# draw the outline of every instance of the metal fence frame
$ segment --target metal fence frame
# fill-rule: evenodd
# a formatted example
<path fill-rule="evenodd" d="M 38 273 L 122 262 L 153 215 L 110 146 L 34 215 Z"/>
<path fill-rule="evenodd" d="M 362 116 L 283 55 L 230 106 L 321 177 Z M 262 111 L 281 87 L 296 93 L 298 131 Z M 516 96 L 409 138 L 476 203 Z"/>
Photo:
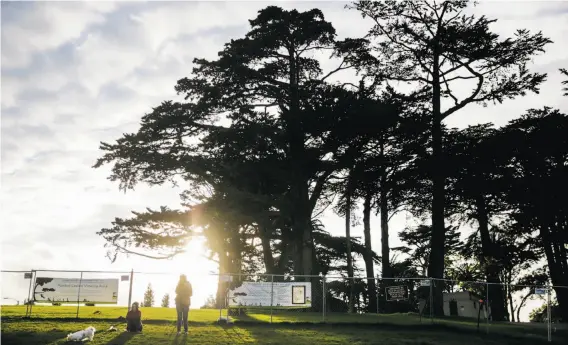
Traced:
<path fill-rule="evenodd" d="M 434 324 L 433 302 L 433 287 L 435 282 L 459 282 L 455 280 L 421 277 L 401 277 L 391 278 L 369 277 L 347 277 L 339 275 L 286 275 L 264 274 L 233 273 L 222 275 L 233 277 L 258 277 L 268 279 L 272 284 L 271 288 L 270 323 L 273 323 L 274 277 L 295 278 L 317 278 L 322 280 L 322 322 L 326 322 L 327 316 L 327 283 L 329 279 L 334 279 L 351 280 L 360 279 L 366 281 L 371 280 L 375 280 L 377 291 L 377 313 L 379 313 L 379 283 L 381 280 L 386 281 L 397 281 L 404 280 L 420 282 L 420 286 L 429 286 L 429 297 L 426 303 L 430 306 L 430 320 Z M 2 273 L 22 273 L 31 275 L 28 291 L 28 303 L 26 303 L 26 318 L 31 318 L 34 303 L 29 303 L 32 299 L 32 288 L 39 272 L 79 273 L 81 282 L 84 273 L 113 274 L 129 275 L 128 311 L 132 303 L 132 297 L 133 283 L 136 275 L 140 274 L 151 275 L 172 275 L 178 273 L 170 272 L 150 272 L 130 270 L 131 271 L 72 270 L 32 269 L 30 270 L 1 270 Z M 524 285 L 510 284 L 514 286 L 528 288 L 540 288 L 546 290 L 547 300 L 547 324 L 548 342 L 552 341 L 551 293 L 554 288 L 568 288 L 564 286 L 558 286 L 548 285 L 544 286 L 534 285 Z M 484 286 L 486 294 L 485 299 L 486 306 L 490 306 L 489 293 L 489 286 L 493 285 L 510 286 L 507 284 L 503 284 L 477 281 L 459 281 L 460 283 L 477 284 Z M 80 301 L 80 290 L 81 284 L 79 284 L 77 299 L 77 303 L 76 318 L 79 319 Z M 486 321 L 486 333 L 489 333 L 490 321 L 490 310 L 486 307 L 487 312 Z M 209 274 L 209 276 L 216 276 L 220 278 L 220 274 Z M 229 315 L 229 308 L 227 303 L 227 318 Z M 422 281 L 428 281 L 428 284 L 423 285 Z M 222 307 L 220 310 L 220 318 L 222 314 Z M 227 302 L 229 296 L 227 291 Z M 422 311 L 420 315 L 422 318 Z"/>

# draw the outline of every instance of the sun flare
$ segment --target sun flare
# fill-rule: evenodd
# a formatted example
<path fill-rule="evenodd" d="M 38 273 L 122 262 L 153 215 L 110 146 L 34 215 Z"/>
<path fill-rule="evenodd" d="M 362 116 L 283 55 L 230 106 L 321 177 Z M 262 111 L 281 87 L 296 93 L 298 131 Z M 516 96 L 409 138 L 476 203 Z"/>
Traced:
<path fill-rule="evenodd" d="M 203 239 L 195 238 L 188 243 L 186 252 L 178 256 L 171 260 L 163 261 L 156 265 L 150 265 L 157 271 L 151 270 L 146 265 L 134 270 L 142 273 L 136 273 L 133 282 L 133 301 L 141 300 L 148 285 L 151 284 L 155 297 L 155 305 L 159 306 L 163 296 L 166 294 L 170 294 L 170 306 L 174 306 L 175 289 L 180 274 L 185 274 L 192 285 L 193 289 L 193 294 L 191 308 L 200 308 L 210 296 L 216 296 L 218 266 L 212 260 L 208 259 L 208 252 Z"/>

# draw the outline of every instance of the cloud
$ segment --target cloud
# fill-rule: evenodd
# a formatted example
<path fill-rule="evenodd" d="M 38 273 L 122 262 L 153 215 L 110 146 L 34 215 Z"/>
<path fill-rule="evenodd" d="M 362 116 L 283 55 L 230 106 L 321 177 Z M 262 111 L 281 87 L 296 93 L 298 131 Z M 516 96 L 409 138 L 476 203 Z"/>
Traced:
<path fill-rule="evenodd" d="M 105 258 L 102 240 L 94 233 L 118 216 L 128 216 L 128 211 L 163 205 L 177 206 L 179 190 L 166 187 L 140 187 L 126 194 L 118 192 L 116 184 L 107 180 L 109 167 L 96 170 L 90 168 L 100 154 L 99 141 L 114 141 L 124 133 L 135 130 L 142 115 L 164 100 L 175 98 L 174 85 L 179 78 L 190 75 L 194 58 L 201 57 L 212 59 L 228 40 L 244 36 L 248 29 L 248 21 L 267 3 L 251 2 L 128 2 L 85 1 L 81 2 L 2 2 L 2 122 L 1 127 L 2 181 L 2 267 L 29 268 L 40 264 L 45 268 L 73 268 L 136 267 L 160 270 L 163 263 L 131 258 L 121 259 L 113 267 Z M 568 67 L 565 38 L 568 34 L 566 2 L 535 2 L 483 2 L 471 11 L 500 19 L 493 27 L 500 33 L 510 36 L 516 28 L 528 28 L 533 31 L 541 30 L 555 41 L 544 55 L 535 59 L 532 69 L 550 74 L 540 94 L 485 108 L 471 106 L 447 120 L 450 125 L 463 126 L 479 122 L 494 121 L 500 124 L 520 115 L 526 108 L 550 105 L 568 111 L 567 98 L 561 98 L 559 67 Z M 340 38 L 363 36 L 371 24 L 356 12 L 345 10 L 343 2 L 276 2 L 279 6 L 304 10 L 319 7 L 334 25 Z M 323 218 L 329 229 L 338 234 L 343 232 L 343 223 L 331 214 Z M 403 216 L 394 218 L 391 227 L 397 233 L 406 223 Z M 381 247 L 379 234 L 372 236 L 376 248 Z M 324 68 L 332 68 L 336 61 L 324 60 Z M 356 228 L 353 235 L 360 236 L 361 229 Z M 393 234 L 391 245 L 399 243 Z M 200 261 L 197 266 L 211 267 Z M 373 229 L 379 223 L 373 218 Z"/>
<path fill-rule="evenodd" d="M 20 3 L 2 2 L 2 66 L 10 68 L 24 68 L 31 63 L 34 53 L 47 52 L 58 47 L 67 42 L 78 39 L 91 25 L 104 23 L 105 15 L 117 8 L 113 2 L 84 2 L 73 3 L 52 3 L 48 2 Z"/>

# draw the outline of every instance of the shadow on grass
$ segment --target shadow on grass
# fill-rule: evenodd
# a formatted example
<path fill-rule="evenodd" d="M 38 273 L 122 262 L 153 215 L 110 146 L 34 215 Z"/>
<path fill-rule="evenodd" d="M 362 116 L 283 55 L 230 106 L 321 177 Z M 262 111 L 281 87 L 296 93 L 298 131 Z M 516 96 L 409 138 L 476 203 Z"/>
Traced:
<path fill-rule="evenodd" d="M 233 325 L 223 324 L 218 326 L 224 331 L 224 332 L 226 336 L 230 339 L 232 344 L 237 344 L 244 343 L 246 342 L 246 338 L 240 333 L 236 331 Z M 245 327 L 240 326 L 242 327 L 239 328 L 243 329 L 250 330 Z"/>
<path fill-rule="evenodd" d="M 278 329 L 284 332 L 297 329 L 324 331 L 326 333 L 332 329 L 337 329 L 340 334 L 346 333 L 351 334 L 350 338 L 357 339 L 357 333 L 362 333 L 375 331 L 396 332 L 404 334 L 418 333 L 430 335 L 440 334 L 448 337 L 455 336 L 472 336 L 483 339 L 500 341 L 511 344 L 546 344 L 546 330 L 528 326 L 520 327 L 501 327 L 497 324 L 492 324 L 488 334 L 485 333 L 485 326 L 481 325 L 479 332 L 472 324 L 453 322 L 446 320 L 438 320 L 433 325 L 429 322 L 407 325 L 394 322 L 367 323 L 351 322 L 328 323 L 308 322 L 276 322 L 271 324 L 246 315 L 241 315 L 234 318 L 234 326 L 255 333 L 277 333 Z M 56 318 L 32 318 L 25 321 L 21 318 L 3 317 L 1 323 L 51 321 L 83 324 L 92 321 L 98 323 L 110 322 L 115 324 L 117 319 L 108 319 L 98 318 L 94 319 Z M 35 344 L 32 332 L 17 332 L 2 333 L 3 343 L 24 343 Z M 568 335 L 565 329 L 557 329 L 553 334 L 553 344 L 568 344 Z M 243 340 L 243 335 L 235 331 L 231 331 L 229 326 L 222 326 L 227 336 L 232 337 L 238 344 L 237 340 Z M 166 326 L 171 324 L 173 329 L 174 322 L 170 320 L 144 320 L 144 324 Z M 215 322 L 200 322 L 192 321 L 190 325 L 219 325 Z M 66 334 L 52 331 L 54 340 L 64 338 Z M 117 340 L 113 340 L 106 345 L 123 344 Z M 181 344 L 183 339 L 181 337 L 172 344 Z M 282 334 L 273 334 L 278 337 Z"/>
<path fill-rule="evenodd" d="M 0 342 L 2 344 L 39 344 L 56 342 L 66 338 L 68 332 L 63 331 L 59 330 L 53 330 L 45 332 L 40 333 L 33 331 L 11 331 L 7 332 L 3 330 L 1 333 Z"/>
<path fill-rule="evenodd" d="M 484 330 L 479 332 L 475 329 L 444 324 L 403 325 L 383 323 L 379 324 L 357 323 L 342 323 L 338 324 L 318 323 L 288 323 L 284 322 L 276 323 L 256 323 L 248 322 L 245 317 L 240 320 L 236 320 L 233 325 L 239 328 L 249 331 L 254 338 L 279 337 L 286 336 L 293 344 L 294 331 L 316 331 L 336 338 L 339 342 L 344 343 L 361 341 L 374 344 L 376 332 L 390 333 L 396 337 L 411 339 L 422 336 L 433 338 L 419 343 L 424 345 L 436 344 L 436 338 L 445 338 L 450 342 L 455 339 L 462 339 L 462 343 L 466 343 L 470 340 L 477 339 L 477 343 L 484 343 L 493 341 L 513 345 L 566 344 L 567 338 L 558 333 L 554 335 L 551 343 L 547 342 L 546 336 L 520 333 L 515 334 L 494 332 L 487 335 Z M 222 326 L 227 330 L 232 326 Z"/>
<path fill-rule="evenodd" d="M 178 334 L 176 334 L 172 341 L 171 345 L 179 345 L 186 344 L 188 341 L 188 335 L 184 334 L 176 335 Z"/>
<path fill-rule="evenodd" d="M 122 332 L 112 339 L 107 342 L 106 345 L 124 345 L 138 333 L 124 332 Z"/>

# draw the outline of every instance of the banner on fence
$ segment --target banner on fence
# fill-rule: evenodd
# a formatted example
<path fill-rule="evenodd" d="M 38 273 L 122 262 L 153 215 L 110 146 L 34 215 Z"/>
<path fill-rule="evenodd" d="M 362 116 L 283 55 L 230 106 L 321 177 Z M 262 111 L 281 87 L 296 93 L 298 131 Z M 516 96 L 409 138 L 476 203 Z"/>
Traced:
<path fill-rule="evenodd" d="M 389 301 L 394 301 L 407 300 L 408 298 L 408 290 L 406 286 L 392 286 L 390 287 L 386 287 L 386 300 Z"/>
<path fill-rule="evenodd" d="M 240 286 L 233 290 L 229 291 L 229 306 L 232 307 L 244 306 L 249 307 L 268 307 L 272 306 L 278 308 L 307 308 L 311 307 L 311 282 L 245 282 Z"/>
<path fill-rule="evenodd" d="M 119 281 L 116 279 L 80 279 L 37 277 L 35 281 L 33 293 L 34 299 L 37 302 L 51 303 L 55 302 L 62 303 L 70 303 L 79 301 L 84 303 L 113 304 L 117 303 Z"/>

